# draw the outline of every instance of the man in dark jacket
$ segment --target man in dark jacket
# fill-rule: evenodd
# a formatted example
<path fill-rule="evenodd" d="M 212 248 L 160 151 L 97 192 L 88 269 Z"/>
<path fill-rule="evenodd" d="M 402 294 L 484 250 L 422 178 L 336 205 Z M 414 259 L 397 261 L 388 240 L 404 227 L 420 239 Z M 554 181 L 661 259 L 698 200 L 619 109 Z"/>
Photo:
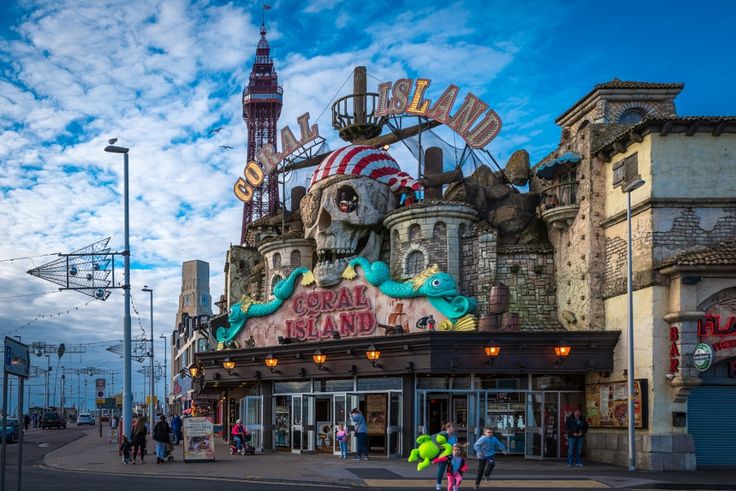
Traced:
<path fill-rule="evenodd" d="M 161 463 L 165 462 L 166 454 L 166 444 L 170 443 L 170 438 L 169 434 L 171 430 L 169 425 L 166 421 L 165 415 L 161 415 L 159 420 L 153 428 L 153 440 L 155 441 L 156 445 L 157 463 Z"/>
<path fill-rule="evenodd" d="M 583 440 L 584 436 L 588 429 L 587 421 L 582 416 L 581 411 L 578 407 L 566 420 L 566 430 L 568 441 L 568 453 L 567 462 L 569 467 L 575 466 L 582 467 L 581 456 Z"/>

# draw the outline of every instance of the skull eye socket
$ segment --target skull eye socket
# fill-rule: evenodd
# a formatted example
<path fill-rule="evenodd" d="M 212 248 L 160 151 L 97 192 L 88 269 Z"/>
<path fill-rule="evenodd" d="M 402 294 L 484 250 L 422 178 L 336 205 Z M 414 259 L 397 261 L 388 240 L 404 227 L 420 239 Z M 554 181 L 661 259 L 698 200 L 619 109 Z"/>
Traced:
<path fill-rule="evenodd" d="M 348 186 L 339 187 L 336 197 L 336 205 L 339 210 L 345 213 L 349 213 L 353 211 L 357 208 L 359 201 L 358 195 L 352 187 Z"/>

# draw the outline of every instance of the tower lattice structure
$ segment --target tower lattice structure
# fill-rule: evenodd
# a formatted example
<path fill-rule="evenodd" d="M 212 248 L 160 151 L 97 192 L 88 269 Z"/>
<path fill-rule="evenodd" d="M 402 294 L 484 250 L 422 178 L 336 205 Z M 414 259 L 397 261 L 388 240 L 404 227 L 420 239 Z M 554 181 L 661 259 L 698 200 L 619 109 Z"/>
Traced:
<path fill-rule="evenodd" d="M 278 77 L 270 57 L 270 47 L 266 37 L 266 28 L 263 24 L 260 29 L 261 38 L 257 46 L 255 59 L 248 82 L 243 91 L 243 118 L 247 126 L 247 162 L 253 161 L 259 150 L 266 144 L 272 144 L 276 150 L 277 121 L 281 113 L 283 90 L 278 84 Z M 275 213 L 278 205 L 278 182 L 276 174 L 273 173 L 265 177 L 264 183 L 254 190 L 252 201 L 244 204 L 241 234 L 241 244 L 250 245 L 247 233 L 248 225 L 263 216 Z"/>

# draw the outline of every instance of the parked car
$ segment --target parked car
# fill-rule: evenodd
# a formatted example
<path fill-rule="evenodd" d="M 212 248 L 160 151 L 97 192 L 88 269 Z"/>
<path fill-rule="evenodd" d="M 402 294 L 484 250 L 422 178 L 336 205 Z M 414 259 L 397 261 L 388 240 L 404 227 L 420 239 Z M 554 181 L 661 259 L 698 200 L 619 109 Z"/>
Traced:
<path fill-rule="evenodd" d="M 89 425 L 93 426 L 95 425 L 95 421 L 91 414 L 87 413 L 81 413 L 78 418 L 77 420 L 77 424 L 78 426 L 85 425 Z"/>
<path fill-rule="evenodd" d="M 100 421 L 103 422 L 109 422 L 110 420 L 108 415 L 107 414 L 103 414 L 102 416 L 101 414 Z"/>
<path fill-rule="evenodd" d="M 61 417 L 58 413 L 54 412 L 48 412 L 43 414 L 41 425 L 42 429 L 52 428 L 66 428 L 66 419 Z"/>
<path fill-rule="evenodd" d="M 5 436 L 8 444 L 18 440 L 20 435 L 20 426 L 17 419 L 13 418 L 8 418 L 7 423 L 5 427 Z M 0 422 L 2 421 L 0 418 Z"/>

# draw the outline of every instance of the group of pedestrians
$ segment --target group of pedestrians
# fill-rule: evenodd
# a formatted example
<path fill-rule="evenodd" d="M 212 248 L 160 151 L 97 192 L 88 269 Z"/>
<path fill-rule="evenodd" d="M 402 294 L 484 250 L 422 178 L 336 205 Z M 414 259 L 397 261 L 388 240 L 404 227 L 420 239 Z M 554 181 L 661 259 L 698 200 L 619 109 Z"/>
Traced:
<path fill-rule="evenodd" d="M 146 452 L 146 439 L 148 432 L 148 428 L 145 415 L 139 415 L 133 419 L 133 428 L 130 436 L 123 435 L 120 447 L 123 463 L 141 464 L 146 463 L 144 459 Z M 181 419 L 178 415 L 174 415 L 170 426 L 164 415 L 160 415 L 159 420 L 153 427 L 151 434 L 156 446 L 157 463 L 162 463 L 166 461 L 167 455 L 167 445 L 176 444 L 182 439 L 181 428 L 182 424 Z M 117 426 L 117 420 L 113 420 L 111 424 Z"/>

